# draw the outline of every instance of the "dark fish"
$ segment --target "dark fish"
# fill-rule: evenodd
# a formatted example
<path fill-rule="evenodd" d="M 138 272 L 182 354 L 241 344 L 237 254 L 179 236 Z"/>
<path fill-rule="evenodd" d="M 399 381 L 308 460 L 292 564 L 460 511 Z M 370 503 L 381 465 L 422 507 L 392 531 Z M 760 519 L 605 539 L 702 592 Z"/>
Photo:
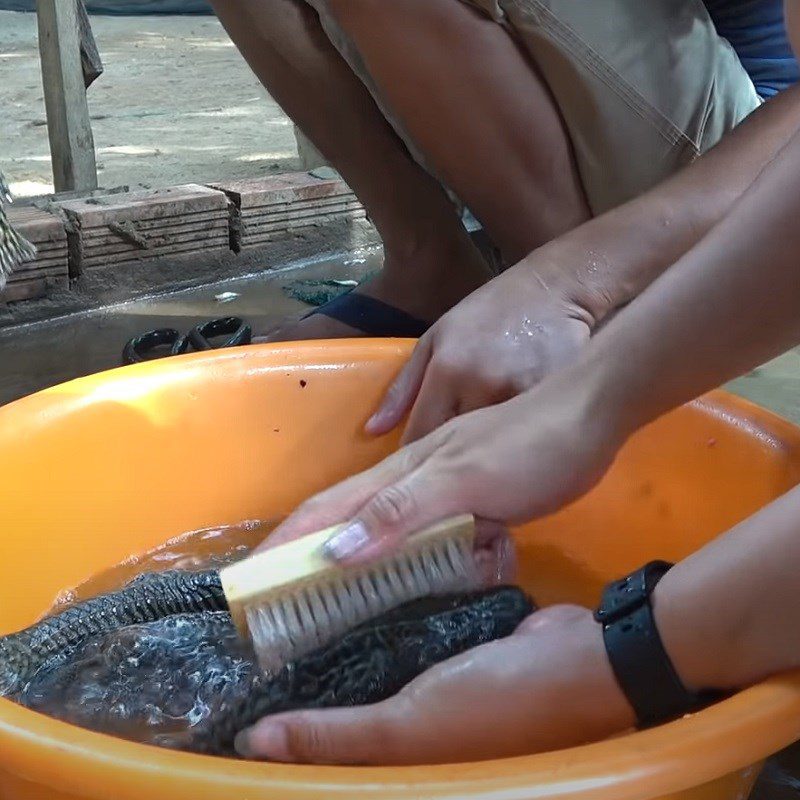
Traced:
<path fill-rule="evenodd" d="M 534 607 L 526 595 L 517 588 L 499 588 L 471 594 L 427 598 L 409 603 L 356 628 L 334 643 L 301 658 L 272 676 L 259 671 L 251 646 L 238 635 L 230 619 L 218 571 L 195 572 L 174 571 L 141 575 L 120 591 L 81 602 L 21 632 L 0 638 L 0 697 L 7 696 L 24 705 L 73 724 L 141 742 L 217 755 L 232 755 L 234 735 L 266 715 L 297 709 L 371 704 L 392 696 L 425 670 L 468 649 L 511 634 Z"/>
<path fill-rule="evenodd" d="M 40 668 L 56 655 L 71 650 L 89 638 L 115 631 L 123 627 L 158 620 L 171 615 L 196 612 L 228 610 L 217 571 L 195 573 L 172 571 L 142 575 L 118 592 L 101 596 L 78 604 L 40 622 L 21 632 L 0 638 L 0 698 L 20 691 Z"/>
<path fill-rule="evenodd" d="M 234 735 L 267 714 L 296 709 L 370 704 L 391 696 L 425 670 L 468 649 L 510 634 L 535 607 L 522 591 L 511 587 L 464 595 L 428 598 L 411 602 L 357 628 L 329 646 L 302 658 L 270 677 L 260 672 L 249 644 L 239 638 L 227 613 L 216 573 L 171 573 L 143 575 L 122 591 L 77 605 L 21 634 L 0 639 L 0 660 L 14 688 L 12 698 L 35 710 L 81 726 L 141 742 L 211 754 L 232 755 Z"/>
<path fill-rule="evenodd" d="M 31 709 L 72 724 L 134 741 L 177 749 L 191 750 L 195 739 L 219 713 L 223 704 L 235 697 L 245 700 L 257 670 L 256 660 L 249 643 L 239 637 L 226 611 L 175 615 L 144 624 L 128 626 L 107 634 L 89 639 L 80 645 L 49 660 L 14 699 Z"/>

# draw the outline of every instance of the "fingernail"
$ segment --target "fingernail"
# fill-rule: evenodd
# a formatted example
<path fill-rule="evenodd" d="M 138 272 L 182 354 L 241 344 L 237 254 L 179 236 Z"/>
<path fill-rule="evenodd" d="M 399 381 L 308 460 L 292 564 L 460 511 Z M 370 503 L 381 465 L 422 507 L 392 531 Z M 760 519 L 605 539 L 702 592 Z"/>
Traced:
<path fill-rule="evenodd" d="M 289 762 L 293 760 L 289 747 L 288 731 L 285 725 L 269 723 L 259 725 L 239 733 L 235 739 L 235 749 L 242 757 L 250 759 L 256 757 L 276 761 Z"/>
<path fill-rule="evenodd" d="M 357 520 L 352 522 L 329 538 L 324 544 L 323 549 L 325 557 L 333 561 L 342 561 L 348 559 L 362 550 L 370 543 L 369 533 L 364 524 Z"/>

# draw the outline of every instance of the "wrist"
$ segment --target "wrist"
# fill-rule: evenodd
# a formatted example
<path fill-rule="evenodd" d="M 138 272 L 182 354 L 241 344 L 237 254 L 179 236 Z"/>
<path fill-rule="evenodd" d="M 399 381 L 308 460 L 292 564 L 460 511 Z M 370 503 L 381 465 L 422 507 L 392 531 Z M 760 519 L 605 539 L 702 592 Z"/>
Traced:
<path fill-rule="evenodd" d="M 736 653 L 736 644 L 743 632 L 732 626 L 724 616 L 718 616 L 711 611 L 705 601 L 699 602 L 697 592 L 681 573 L 680 565 L 664 577 L 656 588 L 651 600 L 656 624 L 664 647 L 678 676 L 686 688 L 695 692 L 707 690 L 729 690 L 742 685 L 736 673 L 739 662 Z"/>
<path fill-rule="evenodd" d="M 532 282 L 537 289 L 541 287 L 563 307 L 569 309 L 573 315 L 583 320 L 592 332 L 616 307 L 616 293 L 611 276 L 605 275 L 603 279 L 587 280 L 587 270 L 594 269 L 592 262 L 597 263 L 602 257 L 596 252 L 588 249 L 569 235 L 541 247 L 525 258 L 514 268 L 526 272 L 526 282 Z"/>
<path fill-rule="evenodd" d="M 569 301 L 585 309 L 593 321 L 592 330 L 615 310 L 633 300 L 678 258 L 696 237 L 692 216 L 681 212 L 670 199 L 657 192 L 651 192 L 588 222 L 538 249 L 522 261 L 549 286 L 554 287 Z M 633 229 L 637 236 L 630 236 Z"/>
<path fill-rule="evenodd" d="M 575 361 L 550 378 L 556 392 L 563 398 L 571 398 L 573 402 L 575 424 L 586 436 L 588 441 L 600 441 L 606 449 L 619 450 L 637 429 L 636 415 L 631 412 L 631 407 L 635 402 L 635 397 L 627 391 L 618 366 L 621 353 L 612 349 L 605 350 L 596 346 L 599 340 L 592 340 Z"/>

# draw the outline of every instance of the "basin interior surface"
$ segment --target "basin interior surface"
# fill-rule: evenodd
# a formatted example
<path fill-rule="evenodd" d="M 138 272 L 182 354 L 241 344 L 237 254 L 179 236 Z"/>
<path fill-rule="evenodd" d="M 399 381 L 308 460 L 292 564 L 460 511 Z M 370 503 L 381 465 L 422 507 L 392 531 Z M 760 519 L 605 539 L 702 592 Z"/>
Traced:
<path fill-rule="evenodd" d="M 377 461 L 397 446 L 397 435 L 371 439 L 361 431 L 386 386 L 408 356 L 412 342 L 362 340 L 248 347 L 139 365 L 60 385 L 0 409 L 0 633 L 30 625 L 50 605 L 58 592 L 131 555 L 184 532 L 217 525 L 281 518 L 310 494 Z M 775 678 L 698 714 L 655 729 L 565 751 L 481 763 L 395 769 L 322 768 L 238 763 L 152 749 L 83 731 L 0 701 L 0 799 L 203 800 L 214 798 L 485 798 L 494 800 L 535 797 L 733 799 L 747 794 L 762 758 L 800 737 L 800 679 L 795 675 Z M 605 582 L 652 558 L 680 559 L 800 481 L 800 430 L 768 412 L 719 391 L 678 410 L 643 430 L 628 444 L 603 482 L 587 497 L 559 513 L 517 530 L 521 582 L 542 605 L 565 600 L 594 605 Z"/>

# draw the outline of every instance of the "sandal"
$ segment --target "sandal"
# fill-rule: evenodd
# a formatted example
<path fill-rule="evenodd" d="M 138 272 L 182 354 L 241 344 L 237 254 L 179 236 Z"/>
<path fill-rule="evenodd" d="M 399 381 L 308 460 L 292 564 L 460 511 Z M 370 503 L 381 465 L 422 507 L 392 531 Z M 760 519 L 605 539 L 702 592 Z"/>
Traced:
<path fill-rule="evenodd" d="M 252 327 L 239 318 L 229 317 L 211 320 L 196 326 L 187 334 L 180 334 L 177 330 L 170 328 L 152 330 L 139 335 L 128 341 L 123 349 L 122 358 L 123 364 L 127 365 L 187 353 L 192 348 L 198 352 L 251 344 L 252 338 Z M 211 342 L 221 337 L 226 337 L 220 342 Z"/>

